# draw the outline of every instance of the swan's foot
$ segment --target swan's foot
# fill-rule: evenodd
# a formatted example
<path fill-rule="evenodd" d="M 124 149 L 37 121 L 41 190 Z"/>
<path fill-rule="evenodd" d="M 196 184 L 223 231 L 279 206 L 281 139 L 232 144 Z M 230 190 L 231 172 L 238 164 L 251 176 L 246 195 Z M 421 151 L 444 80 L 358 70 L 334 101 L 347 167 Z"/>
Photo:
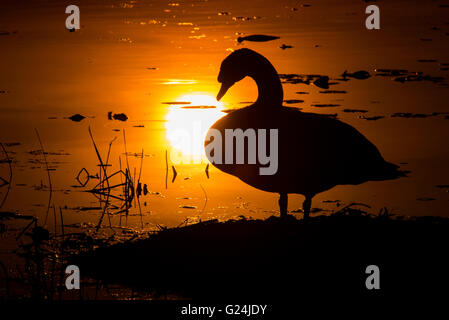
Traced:
<path fill-rule="evenodd" d="M 285 218 L 289 215 L 287 214 L 288 198 L 288 194 L 286 193 L 280 193 L 279 203 L 280 211 L 280 216 L 281 218 Z"/>
<path fill-rule="evenodd" d="M 304 220 L 310 219 L 309 218 L 309 216 L 311 207 L 311 203 L 312 197 L 306 196 L 304 202 L 303 201 L 303 206 Z"/>

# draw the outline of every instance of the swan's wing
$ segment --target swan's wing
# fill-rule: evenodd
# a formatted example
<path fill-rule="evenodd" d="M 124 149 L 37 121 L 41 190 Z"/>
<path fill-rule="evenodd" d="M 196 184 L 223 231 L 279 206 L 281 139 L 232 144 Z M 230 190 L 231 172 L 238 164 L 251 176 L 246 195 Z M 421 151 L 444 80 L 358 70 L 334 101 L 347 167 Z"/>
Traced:
<path fill-rule="evenodd" d="M 375 146 L 353 127 L 338 120 L 322 115 L 310 113 L 304 113 L 292 108 L 281 108 L 277 111 L 268 111 L 247 107 L 231 113 L 216 122 L 211 128 L 219 130 L 224 138 L 226 129 L 258 130 L 263 129 L 267 130 L 267 137 L 270 129 L 278 129 L 278 152 L 277 157 L 278 169 L 275 175 L 269 176 L 261 176 L 258 170 L 266 165 L 261 165 L 259 161 L 253 165 L 244 164 L 238 165 L 215 164 L 219 169 L 236 176 L 253 186 L 264 190 L 276 192 L 282 190 L 289 193 L 314 194 L 327 190 L 338 184 L 357 184 L 370 180 L 381 180 L 376 178 L 388 164 L 384 160 Z M 248 159 L 247 149 L 248 145 L 245 141 L 245 159 Z M 227 153 L 224 142 L 222 146 L 222 155 Z M 274 162 L 273 154 L 268 154 Z M 237 152 L 234 146 L 233 155 Z M 270 150 L 269 145 L 265 150 Z"/>
<path fill-rule="evenodd" d="M 378 150 L 372 143 L 353 127 L 336 119 L 322 115 L 310 113 L 305 113 L 288 110 L 283 117 L 284 121 L 284 127 L 288 127 L 287 131 L 282 131 L 282 138 L 283 144 L 281 148 L 283 152 L 282 156 L 286 167 L 295 168 L 294 163 L 298 164 L 294 173 L 300 178 L 312 181 L 326 181 L 330 184 L 357 184 L 369 180 L 381 171 L 386 163 Z"/>

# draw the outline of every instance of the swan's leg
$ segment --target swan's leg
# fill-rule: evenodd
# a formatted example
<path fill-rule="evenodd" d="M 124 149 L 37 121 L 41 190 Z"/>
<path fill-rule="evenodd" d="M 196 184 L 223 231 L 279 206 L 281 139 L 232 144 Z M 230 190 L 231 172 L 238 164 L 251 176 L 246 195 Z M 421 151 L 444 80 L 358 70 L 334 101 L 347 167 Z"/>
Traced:
<path fill-rule="evenodd" d="M 279 203 L 280 211 L 280 216 L 281 218 L 285 218 L 287 215 L 288 198 L 288 194 L 286 193 L 280 193 Z"/>
<path fill-rule="evenodd" d="M 303 207 L 304 219 L 308 219 L 309 217 L 311 206 L 312 197 L 308 196 L 306 196 L 304 201 L 303 203 Z"/>

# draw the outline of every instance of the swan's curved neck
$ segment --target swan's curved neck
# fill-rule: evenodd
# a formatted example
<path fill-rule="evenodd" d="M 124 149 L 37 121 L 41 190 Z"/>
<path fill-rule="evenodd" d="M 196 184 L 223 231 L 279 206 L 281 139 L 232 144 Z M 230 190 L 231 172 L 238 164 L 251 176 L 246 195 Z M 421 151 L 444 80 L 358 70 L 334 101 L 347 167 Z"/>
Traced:
<path fill-rule="evenodd" d="M 254 105 L 261 107 L 273 108 L 277 108 L 282 106 L 283 100 L 283 91 L 281 82 L 277 72 L 270 62 L 264 58 L 256 62 L 254 66 L 247 76 L 253 78 L 257 85 L 258 89 L 258 98 Z"/>

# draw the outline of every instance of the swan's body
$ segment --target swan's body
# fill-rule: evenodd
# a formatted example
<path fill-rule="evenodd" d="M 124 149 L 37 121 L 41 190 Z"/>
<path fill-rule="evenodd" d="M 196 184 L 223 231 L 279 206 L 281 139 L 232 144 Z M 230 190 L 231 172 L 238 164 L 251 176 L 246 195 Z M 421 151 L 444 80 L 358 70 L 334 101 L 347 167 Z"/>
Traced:
<path fill-rule="evenodd" d="M 278 169 L 275 175 L 259 175 L 260 164 L 214 164 L 218 169 L 235 176 L 251 186 L 266 191 L 280 193 L 280 202 L 281 217 L 287 213 L 287 193 L 293 193 L 305 195 L 304 210 L 305 217 L 308 216 L 312 197 L 337 185 L 351 184 L 356 185 L 367 181 L 386 180 L 403 176 L 396 165 L 386 162 L 375 146 L 353 127 L 340 121 L 324 115 L 302 112 L 296 109 L 282 106 L 283 97 L 282 86 L 276 71 L 269 61 L 252 50 L 242 49 L 234 52 L 223 61 L 218 81 L 223 84 L 217 99 L 220 99 L 231 85 L 249 75 L 256 81 L 259 91 L 258 100 L 251 106 L 237 110 L 218 120 L 211 128 L 219 130 L 225 138 L 224 129 L 278 129 Z M 223 154 L 225 150 L 223 142 Z"/>

